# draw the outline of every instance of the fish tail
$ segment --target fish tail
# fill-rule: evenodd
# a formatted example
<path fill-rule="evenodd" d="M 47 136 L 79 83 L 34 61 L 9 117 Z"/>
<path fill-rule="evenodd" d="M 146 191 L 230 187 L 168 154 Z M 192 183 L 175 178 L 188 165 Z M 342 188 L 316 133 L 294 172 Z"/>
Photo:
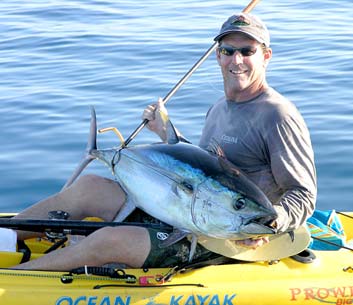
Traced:
<path fill-rule="evenodd" d="M 73 183 L 86 167 L 95 157 L 91 154 L 93 150 L 97 150 L 97 128 L 96 115 L 95 110 L 93 106 L 90 106 L 91 113 L 90 130 L 88 141 L 85 153 L 82 160 L 81 161 L 71 176 L 67 181 L 63 187 L 62 190 L 66 189 L 67 188 Z"/>

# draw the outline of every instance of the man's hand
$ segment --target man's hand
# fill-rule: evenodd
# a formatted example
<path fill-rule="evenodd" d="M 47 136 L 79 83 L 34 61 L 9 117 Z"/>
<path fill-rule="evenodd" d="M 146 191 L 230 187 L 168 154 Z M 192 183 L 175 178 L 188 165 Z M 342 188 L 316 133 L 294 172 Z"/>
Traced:
<path fill-rule="evenodd" d="M 163 140 L 161 141 L 166 141 L 166 123 L 168 119 L 168 113 L 164 105 L 162 98 L 159 98 L 157 104 L 149 105 L 144 111 L 142 117 L 143 120 L 146 119 L 149 121 L 147 125 L 148 128 L 152 131 L 156 133 Z"/>
<path fill-rule="evenodd" d="M 267 237 L 262 237 L 264 238 L 252 239 L 237 240 L 236 239 L 235 244 L 241 246 L 248 248 L 255 249 L 259 247 L 264 245 L 265 244 L 269 243 L 269 238 Z"/>

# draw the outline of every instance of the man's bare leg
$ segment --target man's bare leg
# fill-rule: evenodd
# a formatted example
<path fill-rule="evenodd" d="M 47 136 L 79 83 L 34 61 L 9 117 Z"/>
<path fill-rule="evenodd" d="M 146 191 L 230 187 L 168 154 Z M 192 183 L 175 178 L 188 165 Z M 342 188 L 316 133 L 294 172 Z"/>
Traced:
<path fill-rule="evenodd" d="M 75 245 L 60 249 L 45 255 L 42 257 L 13 267 L 13 269 L 44 270 L 50 270 L 65 271 L 86 265 L 89 266 L 101 266 L 108 263 L 122 263 L 134 268 L 141 267 L 145 261 L 150 251 L 151 246 L 149 234 L 146 228 L 128 226 L 120 227 L 105 227 L 93 233 L 79 243 Z"/>
<path fill-rule="evenodd" d="M 124 203 L 126 199 L 125 193 L 117 183 L 109 179 L 93 175 L 87 175 L 80 178 L 68 188 L 54 195 L 43 200 L 32 206 L 15 216 L 15 218 L 28 219 L 48 219 L 48 211 L 61 210 L 68 212 L 71 215 L 69 219 L 80 220 L 86 217 L 93 216 L 99 217 L 106 221 L 112 221 Z M 30 232 L 18 231 L 18 238 L 23 239 L 38 235 Z"/>

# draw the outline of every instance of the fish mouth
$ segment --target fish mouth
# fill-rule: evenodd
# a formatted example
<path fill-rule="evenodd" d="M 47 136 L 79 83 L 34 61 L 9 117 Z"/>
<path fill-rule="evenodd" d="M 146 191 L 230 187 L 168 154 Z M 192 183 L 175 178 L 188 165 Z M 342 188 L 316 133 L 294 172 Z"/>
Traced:
<path fill-rule="evenodd" d="M 252 218 L 244 222 L 243 225 L 244 229 L 243 230 L 245 233 L 253 235 L 270 234 L 276 234 L 277 232 L 277 227 L 276 223 L 277 215 L 276 216 L 272 215 L 268 216 L 264 216 Z"/>

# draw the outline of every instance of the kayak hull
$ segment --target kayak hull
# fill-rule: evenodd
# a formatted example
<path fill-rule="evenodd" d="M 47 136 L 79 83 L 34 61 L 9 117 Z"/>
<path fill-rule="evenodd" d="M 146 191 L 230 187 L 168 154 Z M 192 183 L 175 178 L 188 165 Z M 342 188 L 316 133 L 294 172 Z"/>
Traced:
<path fill-rule="evenodd" d="M 127 269 L 123 271 L 134 278 L 135 282 L 125 279 L 113 279 L 106 277 L 89 275 L 70 275 L 66 272 L 28 271 L 0 269 L 0 304 L 22 304 L 91 305 L 130 305 L 134 304 L 197 305 L 276 304 L 319 304 L 323 302 L 333 304 L 353 304 L 353 253 L 347 250 L 338 251 L 315 251 L 316 259 L 311 263 L 307 264 L 288 258 L 276 263 L 263 262 L 230 264 L 226 265 L 209 266 L 172 276 L 170 280 L 166 282 L 158 280 L 170 271 L 169 269 L 151 269 L 147 270 L 133 269 Z"/>
<path fill-rule="evenodd" d="M 212 265 L 200 268 L 187 269 L 174 275 L 170 268 L 154 268 L 146 270 L 138 269 L 118 269 L 116 278 L 111 278 L 107 275 L 99 276 L 89 274 L 89 267 L 86 274 L 77 275 L 66 272 L 12 270 L 7 268 L 19 263 L 22 258 L 22 253 L 0 252 L 0 304 L 13 305 L 23 304 L 30 305 L 34 304 L 71 305 L 228 305 L 260 304 L 269 305 L 278 304 L 282 305 L 311 304 L 353 304 L 353 251 L 346 249 L 341 249 L 337 251 L 305 251 L 295 258 L 287 258 L 274 262 L 258 262 L 248 263 L 242 262 L 220 265 Z M 49 247 L 49 242 L 37 239 L 26 241 L 32 251 L 31 259 L 42 254 L 38 254 Z M 348 239 L 352 239 L 353 229 L 352 219 L 342 219 Z M 316 259 L 311 259 L 310 253 L 314 255 Z"/>

